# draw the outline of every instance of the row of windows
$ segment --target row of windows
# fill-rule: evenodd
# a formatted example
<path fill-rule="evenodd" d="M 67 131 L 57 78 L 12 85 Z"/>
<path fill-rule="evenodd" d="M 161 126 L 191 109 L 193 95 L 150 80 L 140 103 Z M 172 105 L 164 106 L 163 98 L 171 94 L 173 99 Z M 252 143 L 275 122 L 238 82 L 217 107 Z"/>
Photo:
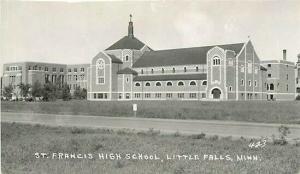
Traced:
<path fill-rule="evenodd" d="M 241 82 L 241 86 L 244 86 L 245 84 L 244 80 L 242 78 Z M 252 81 L 250 79 L 248 82 L 248 86 L 252 86 Z M 255 79 L 254 84 L 254 86 L 257 87 L 257 81 Z"/>
<path fill-rule="evenodd" d="M 267 76 L 268 78 L 272 78 L 272 74 L 270 72 Z M 286 75 L 286 80 L 290 79 L 289 78 L 289 75 L 287 73 Z"/>
<path fill-rule="evenodd" d="M 183 81 L 179 81 L 177 84 L 177 86 L 183 86 L 185 85 Z M 195 86 L 197 85 L 195 81 L 190 81 L 189 85 L 191 86 Z M 166 86 L 173 86 L 173 83 L 171 82 L 166 82 Z M 157 82 L 156 81 L 155 86 L 162 86 L 162 83 L 161 82 Z M 136 87 L 140 87 L 141 85 L 142 84 L 138 82 L 136 83 L 135 84 Z M 151 86 L 150 82 L 146 82 L 145 85 L 146 86 L 148 87 Z M 203 86 L 207 85 L 207 81 L 203 81 L 202 84 Z"/>
<path fill-rule="evenodd" d="M 206 68 L 204 66 L 201 70 L 201 72 L 204 72 L 202 73 L 206 72 Z M 172 73 L 175 73 L 176 72 L 176 68 L 174 66 L 172 69 Z M 195 68 L 195 72 L 199 72 L 199 70 L 200 70 L 198 66 L 196 67 Z M 165 68 L 161 68 L 161 72 L 160 70 L 161 73 L 165 73 Z M 187 72 L 187 67 L 184 67 L 183 70 L 183 72 Z M 154 74 L 154 70 L 152 67 L 151 72 L 151 74 Z M 141 74 L 144 74 L 144 70 L 142 68 L 141 70 Z"/>
<path fill-rule="evenodd" d="M 84 80 L 84 75 L 82 74 L 80 75 L 73 75 L 73 80 L 76 81 L 79 79 L 80 80 Z M 68 81 L 72 81 L 72 75 L 68 75 L 67 78 Z M 79 78 L 78 79 L 78 77 L 79 77 Z"/>
<path fill-rule="evenodd" d="M 22 67 L 21 66 L 17 67 L 19 66 L 8 66 L 10 67 L 6 67 L 6 71 L 15 71 L 22 70 Z"/>
<path fill-rule="evenodd" d="M 197 97 L 197 93 L 167 93 L 165 94 L 166 98 L 171 98 L 175 97 L 180 98 L 192 98 L 196 99 Z M 150 97 L 158 98 L 162 98 L 162 93 L 145 93 L 144 96 L 146 98 L 152 98 Z M 140 93 L 135 93 L 134 96 L 136 98 L 141 98 L 142 94 Z M 201 93 L 201 98 L 206 98 L 206 93 Z"/>
<path fill-rule="evenodd" d="M 271 91 L 275 89 L 275 86 L 272 82 L 271 84 L 267 84 L 267 90 L 271 90 Z M 289 89 L 288 83 L 286 86 L 286 91 L 290 90 Z M 279 83 L 277 83 L 277 89 L 279 87 Z"/>
<path fill-rule="evenodd" d="M 106 93 L 94 93 L 94 99 L 107 99 L 108 98 L 108 94 Z"/>
<path fill-rule="evenodd" d="M 85 70 L 82 66 L 80 69 L 80 72 L 84 72 Z M 73 72 L 77 72 L 77 68 L 75 68 L 74 67 Z M 72 72 L 72 69 L 70 68 L 69 67 L 68 72 Z"/>

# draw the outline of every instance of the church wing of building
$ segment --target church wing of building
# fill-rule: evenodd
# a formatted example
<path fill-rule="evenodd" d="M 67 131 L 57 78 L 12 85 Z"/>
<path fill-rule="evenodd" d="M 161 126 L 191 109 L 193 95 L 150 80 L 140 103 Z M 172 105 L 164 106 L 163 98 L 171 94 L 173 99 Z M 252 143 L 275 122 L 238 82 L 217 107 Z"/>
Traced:
<path fill-rule="evenodd" d="M 133 31 L 133 22 L 130 20 L 128 28 L 128 35 L 116 42 L 93 58 L 89 71 L 88 96 L 88 100 L 215 100 L 257 100 L 266 99 L 266 69 L 260 65 L 260 61 L 250 40 L 244 43 L 239 43 L 198 47 L 163 50 L 153 50 L 135 37 Z"/>

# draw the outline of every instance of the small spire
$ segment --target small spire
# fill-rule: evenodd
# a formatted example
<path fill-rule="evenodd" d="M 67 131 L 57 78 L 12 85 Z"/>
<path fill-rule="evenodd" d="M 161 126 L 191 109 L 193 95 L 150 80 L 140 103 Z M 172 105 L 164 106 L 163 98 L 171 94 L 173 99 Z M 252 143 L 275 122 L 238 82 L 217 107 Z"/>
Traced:
<path fill-rule="evenodd" d="M 130 19 L 128 29 L 128 35 L 131 39 L 132 38 L 134 37 L 133 26 L 132 18 L 132 14 L 129 15 Z"/>

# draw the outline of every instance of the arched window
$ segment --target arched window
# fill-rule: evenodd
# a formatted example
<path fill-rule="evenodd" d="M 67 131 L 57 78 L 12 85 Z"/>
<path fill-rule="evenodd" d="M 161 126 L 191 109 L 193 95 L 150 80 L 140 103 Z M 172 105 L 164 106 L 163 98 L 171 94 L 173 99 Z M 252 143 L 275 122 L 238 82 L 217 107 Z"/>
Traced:
<path fill-rule="evenodd" d="M 244 80 L 242 78 L 241 82 L 241 86 L 244 86 Z"/>
<path fill-rule="evenodd" d="M 135 87 L 136 85 L 137 87 L 141 86 L 140 83 L 135 83 Z"/>
<path fill-rule="evenodd" d="M 269 86 L 270 91 L 271 90 L 274 90 L 274 84 L 272 82 Z"/>
<path fill-rule="evenodd" d="M 213 58 L 213 65 L 220 65 L 220 57 L 216 56 L 214 57 Z"/>
<path fill-rule="evenodd" d="M 180 81 L 178 82 L 178 86 L 184 86 L 184 82 Z"/>
<path fill-rule="evenodd" d="M 145 86 L 150 86 L 150 84 L 151 83 L 147 82 L 146 81 Z"/>
<path fill-rule="evenodd" d="M 172 72 L 175 73 L 175 68 L 173 68 Z"/>
<path fill-rule="evenodd" d="M 105 62 L 104 60 L 100 58 L 100 60 L 99 58 L 96 62 L 96 84 L 104 84 L 105 82 Z"/>
<path fill-rule="evenodd" d="M 196 82 L 195 81 L 191 81 L 190 84 L 190 86 L 195 86 L 196 84 Z"/>
<path fill-rule="evenodd" d="M 161 86 L 161 83 L 160 82 L 156 82 L 156 86 Z"/>
<path fill-rule="evenodd" d="M 153 74 L 154 73 L 154 69 L 151 69 L 151 73 Z"/>
<path fill-rule="evenodd" d="M 184 68 L 184 72 L 187 72 L 187 68 L 185 66 Z"/>
<path fill-rule="evenodd" d="M 173 85 L 172 82 L 167 82 L 167 86 L 172 86 Z"/>
<path fill-rule="evenodd" d="M 199 70 L 198 65 L 196 68 L 196 72 L 200 71 Z"/>
<path fill-rule="evenodd" d="M 208 85 L 207 84 L 207 81 L 203 81 L 202 84 L 204 86 Z"/>
<path fill-rule="evenodd" d="M 128 62 L 129 60 L 129 56 L 127 54 L 125 57 L 125 61 Z"/>
<path fill-rule="evenodd" d="M 230 86 L 229 89 L 229 91 L 232 91 L 232 86 Z"/>
<path fill-rule="evenodd" d="M 164 73 L 164 68 L 162 68 L 162 73 Z"/>

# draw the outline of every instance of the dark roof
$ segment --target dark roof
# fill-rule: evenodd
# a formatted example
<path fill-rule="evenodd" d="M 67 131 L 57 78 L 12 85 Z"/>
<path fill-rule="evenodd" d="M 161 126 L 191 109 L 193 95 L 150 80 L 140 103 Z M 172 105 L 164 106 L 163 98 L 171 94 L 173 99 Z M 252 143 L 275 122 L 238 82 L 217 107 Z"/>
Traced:
<path fill-rule="evenodd" d="M 126 67 L 128 68 L 124 68 L 124 69 L 118 71 L 117 74 L 130 74 L 137 75 L 138 73 L 130 68 Z"/>
<path fill-rule="evenodd" d="M 112 63 L 118 63 L 122 64 L 123 62 L 118 58 L 114 55 L 110 54 L 108 54 L 111 58 L 112 59 Z"/>
<path fill-rule="evenodd" d="M 263 67 L 265 66 L 260 66 L 260 70 L 267 71 L 267 68 Z"/>
<path fill-rule="evenodd" d="M 218 45 L 199 47 L 185 48 L 166 50 L 162 50 L 146 52 L 141 58 L 137 60 L 133 67 L 144 67 L 163 66 L 178 65 L 199 64 L 206 64 L 206 56 L 208 51 L 212 48 L 216 46 L 218 46 L 226 50 L 230 50 L 234 51 L 237 55 L 241 50 L 244 44 L 245 43 L 238 43 L 236 44 Z"/>
<path fill-rule="evenodd" d="M 107 50 L 126 49 L 133 49 L 140 50 L 145 44 L 136 38 L 134 37 L 125 36 L 118 41 L 106 49 Z"/>
<path fill-rule="evenodd" d="M 158 81 L 175 80 L 205 80 L 207 79 L 207 75 L 205 74 L 182 74 L 180 75 L 157 75 L 149 76 L 151 75 L 138 76 L 133 79 L 135 81 Z"/>

